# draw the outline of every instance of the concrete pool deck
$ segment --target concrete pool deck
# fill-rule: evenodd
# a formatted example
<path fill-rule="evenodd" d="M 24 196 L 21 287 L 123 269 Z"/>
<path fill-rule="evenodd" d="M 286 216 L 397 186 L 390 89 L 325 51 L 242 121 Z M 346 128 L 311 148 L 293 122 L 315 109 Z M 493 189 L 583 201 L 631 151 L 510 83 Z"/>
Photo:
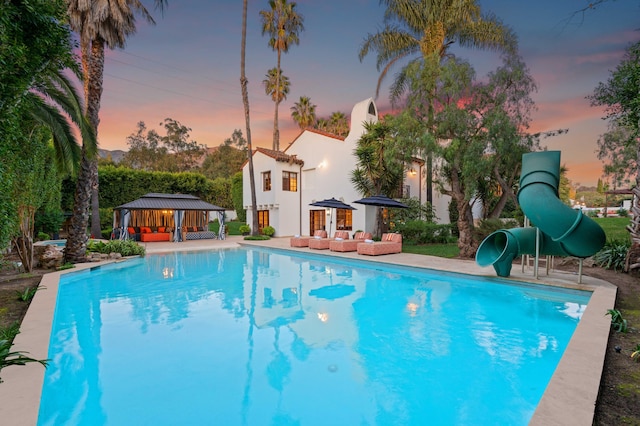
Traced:
<path fill-rule="evenodd" d="M 611 323 L 606 311 L 614 307 L 617 289 L 614 284 L 584 275 L 579 285 L 577 274 L 553 271 L 547 276 L 541 268 L 540 279 L 535 279 L 531 268 L 522 273 L 520 266 L 514 264 L 511 277 L 506 280 L 544 284 L 566 288 L 592 291 L 593 295 L 545 392 L 531 420 L 529 425 L 592 425 Z M 143 243 L 148 254 L 176 251 L 186 251 L 234 248 L 242 245 L 266 247 L 381 263 L 438 270 L 489 277 L 496 277 L 493 268 L 481 268 L 473 260 L 456 260 L 404 253 L 370 257 L 351 252 L 344 253 L 289 247 L 289 238 L 276 238 L 264 241 L 245 241 L 242 237 L 232 236 L 224 240 L 198 240 L 179 243 L 163 242 Z M 2 425 L 13 426 L 36 425 L 44 376 L 44 369 L 40 364 L 32 363 L 24 366 L 7 368 L 0 373 L 4 383 L 0 384 L 0 417 Z M 13 350 L 27 352 L 29 356 L 38 359 L 47 358 L 51 327 L 55 306 L 59 279 L 62 274 L 95 267 L 109 262 L 80 264 L 72 270 L 53 272 L 44 276 L 41 283 L 47 290 L 37 292 L 23 321 L 20 331 L 15 340 Z"/>

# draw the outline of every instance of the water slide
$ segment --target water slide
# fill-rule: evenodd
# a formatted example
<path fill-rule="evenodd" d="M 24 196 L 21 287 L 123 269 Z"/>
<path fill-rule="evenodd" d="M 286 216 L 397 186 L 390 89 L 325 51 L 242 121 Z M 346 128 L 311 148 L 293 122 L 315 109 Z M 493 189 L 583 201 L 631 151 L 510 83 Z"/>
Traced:
<path fill-rule="evenodd" d="M 498 276 L 509 277 L 514 257 L 525 255 L 540 255 L 569 256 L 584 258 L 594 255 L 604 246 L 606 239 L 603 229 L 592 219 L 584 215 L 581 210 L 576 210 L 563 203 L 558 197 L 558 191 L 560 176 L 560 151 L 543 151 L 523 155 L 518 200 L 522 210 L 534 226 L 530 227 L 499 230 L 489 235 L 480 245 L 476 254 L 476 262 L 481 266 L 493 266 Z"/>

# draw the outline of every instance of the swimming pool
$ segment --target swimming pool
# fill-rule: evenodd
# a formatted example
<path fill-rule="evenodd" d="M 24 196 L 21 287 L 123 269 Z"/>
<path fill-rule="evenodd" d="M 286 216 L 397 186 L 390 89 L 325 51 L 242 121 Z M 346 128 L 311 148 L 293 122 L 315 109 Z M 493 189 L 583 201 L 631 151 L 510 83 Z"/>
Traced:
<path fill-rule="evenodd" d="M 590 293 L 542 289 L 532 285 L 512 286 L 496 281 L 451 274 L 432 274 L 410 268 L 370 268 L 373 263 L 335 260 L 310 255 L 298 256 L 264 250 L 238 249 L 214 252 L 172 253 L 68 275 L 61 280 L 49 355 L 53 362 L 47 370 L 38 424 L 298 424 L 511 424 L 527 424 L 580 317 Z"/>
<path fill-rule="evenodd" d="M 64 248 L 66 245 L 66 239 L 59 239 L 57 240 L 48 240 L 38 241 L 34 243 L 34 246 L 41 246 L 52 245 L 57 247 Z M 89 239 L 88 242 L 93 242 L 100 241 L 102 240 L 93 239 Z"/>

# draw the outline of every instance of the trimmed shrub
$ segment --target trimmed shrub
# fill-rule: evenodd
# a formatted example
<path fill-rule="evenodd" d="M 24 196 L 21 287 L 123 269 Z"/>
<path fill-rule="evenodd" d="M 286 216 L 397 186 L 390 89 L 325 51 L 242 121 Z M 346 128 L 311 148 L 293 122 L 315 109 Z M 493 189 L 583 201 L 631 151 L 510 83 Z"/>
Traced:
<path fill-rule="evenodd" d="M 144 247 L 131 240 L 112 240 L 107 242 L 97 241 L 89 241 L 87 245 L 87 251 L 107 254 L 112 253 L 119 253 L 123 256 L 132 256 L 137 255 L 144 256 L 146 251 Z"/>
<path fill-rule="evenodd" d="M 265 235 L 269 237 L 272 237 L 275 233 L 275 228 L 271 226 L 265 226 L 262 231 L 263 235 Z"/>
<path fill-rule="evenodd" d="M 451 242 L 452 237 L 452 225 L 446 224 L 438 224 L 417 220 L 406 221 L 404 224 L 396 224 L 396 230 L 403 235 L 403 241 L 409 244 L 435 244 Z"/>

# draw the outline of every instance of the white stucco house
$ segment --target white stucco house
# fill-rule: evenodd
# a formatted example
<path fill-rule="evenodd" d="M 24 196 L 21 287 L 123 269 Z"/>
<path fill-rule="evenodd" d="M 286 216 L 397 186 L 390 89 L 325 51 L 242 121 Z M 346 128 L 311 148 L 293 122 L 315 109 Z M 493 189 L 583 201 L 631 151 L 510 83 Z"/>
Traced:
<path fill-rule="evenodd" d="M 349 135 L 344 138 L 313 129 L 305 129 L 282 151 L 259 148 L 253 152 L 254 175 L 256 183 L 256 201 L 260 228 L 269 225 L 275 228 L 277 236 L 309 235 L 318 229 L 324 229 L 331 234 L 336 230 L 354 231 L 359 230 L 374 231 L 376 208 L 353 203 L 363 197 L 351 184 L 351 175 L 357 161 L 354 152 L 358 140 L 365 131 L 364 122 L 378 122 L 378 112 L 373 99 L 369 98 L 358 103 L 352 108 Z M 404 195 L 419 198 L 423 204 L 426 200 L 426 189 L 423 164 L 416 160 L 406 173 L 403 188 Z M 243 166 L 243 205 L 247 212 L 247 224 L 252 222 L 250 177 L 248 163 Z M 337 209 L 333 210 L 310 206 L 311 203 L 330 198 L 335 198 L 353 206 L 356 210 Z M 448 199 L 435 192 L 433 203 L 437 215 L 441 220 L 448 221 Z"/>

